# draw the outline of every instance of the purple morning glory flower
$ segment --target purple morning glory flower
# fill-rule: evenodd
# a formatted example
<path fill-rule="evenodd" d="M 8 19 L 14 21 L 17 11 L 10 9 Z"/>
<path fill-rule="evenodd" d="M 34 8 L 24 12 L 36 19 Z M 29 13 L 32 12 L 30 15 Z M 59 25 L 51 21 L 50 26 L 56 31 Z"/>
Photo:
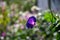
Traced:
<path fill-rule="evenodd" d="M 26 24 L 27 28 L 33 28 L 33 26 L 34 26 L 36 22 L 36 18 L 33 16 L 29 18 Z"/>

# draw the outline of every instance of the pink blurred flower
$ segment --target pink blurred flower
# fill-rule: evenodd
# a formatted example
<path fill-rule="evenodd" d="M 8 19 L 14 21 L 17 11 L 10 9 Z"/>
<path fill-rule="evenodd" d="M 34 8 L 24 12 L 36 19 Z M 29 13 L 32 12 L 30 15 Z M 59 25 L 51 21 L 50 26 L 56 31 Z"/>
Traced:
<path fill-rule="evenodd" d="M 20 28 L 23 29 L 24 29 L 24 25 L 21 25 Z"/>
<path fill-rule="evenodd" d="M 33 16 L 29 13 L 25 15 L 25 19 L 28 20 L 29 18 L 29 17 Z"/>
<path fill-rule="evenodd" d="M 6 2 L 2 2 L 2 10 L 5 10 L 6 6 Z"/>
<path fill-rule="evenodd" d="M 5 31 L 4 33 L 3 31 L 2 36 L 5 37 L 6 35 Z"/>

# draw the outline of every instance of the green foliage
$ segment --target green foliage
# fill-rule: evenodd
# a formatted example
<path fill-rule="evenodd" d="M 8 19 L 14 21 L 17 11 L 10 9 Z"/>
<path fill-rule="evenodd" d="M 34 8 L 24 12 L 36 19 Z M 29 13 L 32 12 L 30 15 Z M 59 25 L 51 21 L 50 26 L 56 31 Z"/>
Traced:
<path fill-rule="evenodd" d="M 31 9 L 32 5 L 33 4 L 27 3 L 28 4 L 24 5 L 23 11 L 26 11 Z"/>
<path fill-rule="evenodd" d="M 56 40 L 60 40 L 60 33 L 58 33 L 56 37 Z"/>
<path fill-rule="evenodd" d="M 48 11 L 49 12 L 45 12 L 44 17 L 44 19 L 48 22 L 52 22 L 53 24 L 56 20 L 55 18 L 54 20 L 54 15 L 52 15 L 52 13 Z"/>

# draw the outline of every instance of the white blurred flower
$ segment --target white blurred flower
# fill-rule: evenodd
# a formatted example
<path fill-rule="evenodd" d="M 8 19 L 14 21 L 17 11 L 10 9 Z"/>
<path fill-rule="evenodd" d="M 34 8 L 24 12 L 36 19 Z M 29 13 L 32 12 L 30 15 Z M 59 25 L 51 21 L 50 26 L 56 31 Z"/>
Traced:
<path fill-rule="evenodd" d="M 14 24 L 14 27 L 13 32 L 17 32 L 17 30 L 18 30 L 20 25 L 18 24 Z"/>
<path fill-rule="evenodd" d="M 5 37 L 1 36 L 1 40 L 4 40 L 4 38 Z"/>
<path fill-rule="evenodd" d="M 19 27 L 19 24 L 14 24 L 14 27 Z"/>
<path fill-rule="evenodd" d="M 59 16 L 58 12 L 56 15 L 57 16 Z"/>
<path fill-rule="evenodd" d="M 56 32 L 52 35 L 56 36 L 57 34 L 57 32 Z"/>
<path fill-rule="evenodd" d="M 25 38 L 28 40 L 30 40 L 30 37 L 28 36 Z"/>
<path fill-rule="evenodd" d="M 60 32 L 60 30 L 57 31 Z"/>
<path fill-rule="evenodd" d="M 22 15 L 24 13 L 21 11 L 20 10 L 19 15 Z"/>
<path fill-rule="evenodd" d="M 38 10 L 40 10 L 40 8 L 36 6 L 33 6 L 31 9 L 31 11 Z"/>
<path fill-rule="evenodd" d="M 16 28 L 15 27 L 14 32 L 17 32 L 19 30 Z"/>
<path fill-rule="evenodd" d="M 39 16 L 43 14 L 39 12 L 37 15 L 39 15 Z"/>
<path fill-rule="evenodd" d="M 22 16 L 25 16 L 26 13 L 23 13 Z"/>

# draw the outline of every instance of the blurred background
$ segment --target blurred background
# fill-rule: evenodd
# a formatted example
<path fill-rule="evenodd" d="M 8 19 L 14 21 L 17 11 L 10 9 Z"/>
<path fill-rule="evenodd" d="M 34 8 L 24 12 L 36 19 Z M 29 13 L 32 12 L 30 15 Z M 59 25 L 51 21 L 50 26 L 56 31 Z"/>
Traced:
<path fill-rule="evenodd" d="M 60 5 L 60 0 L 0 0 L 0 40 L 60 40 L 60 6 L 59 3 Z M 27 24 L 29 18 L 32 17 L 33 15 L 36 19 L 36 21 L 35 25 L 32 26 L 34 28 L 28 28 L 26 24 Z M 30 26 L 32 25 L 28 25 Z"/>

